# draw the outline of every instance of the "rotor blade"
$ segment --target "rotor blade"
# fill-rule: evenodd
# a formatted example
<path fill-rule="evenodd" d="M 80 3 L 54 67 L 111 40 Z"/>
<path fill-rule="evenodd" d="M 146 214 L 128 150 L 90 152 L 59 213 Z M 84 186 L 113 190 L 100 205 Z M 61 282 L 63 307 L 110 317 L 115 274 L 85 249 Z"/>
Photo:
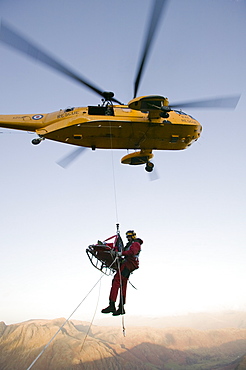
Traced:
<path fill-rule="evenodd" d="M 57 164 L 65 169 L 66 168 L 75 160 L 77 159 L 79 155 L 83 153 L 87 148 L 83 147 L 79 147 L 74 150 L 60 160 L 56 162 Z"/>
<path fill-rule="evenodd" d="M 163 9 L 168 0 L 155 0 L 155 2 L 152 9 L 152 13 L 150 18 L 143 49 L 138 68 L 135 81 L 134 90 L 134 98 L 136 97 L 138 90 L 139 85 L 145 65 L 148 56 L 152 45 L 154 36 L 158 27 L 159 20 L 160 20 Z"/>
<path fill-rule="evenodd" d="M 93 84 L 83 77 L 78 75 L 70 69 L 54 58 L 29 41 L 24 37 L 12 29 L 1 21 L 0 28 L 0 40 L 8 45 L 30 57 L 48 66 L 82 84 L 96 93 L 105 98 L 104 91 L 99 88 Z M 113 98 L 111 100 L 121 104 L 120 102 Z"/>
<path fill-rule="evenodd" d="M 172 104 L 168 107 L 173 108 L 222 108 L 235 109 L 237 105 L 240 98 L 240 95 L 235 95 L 233 96 L 224 97 L 212 98 L 214 99 L 200 100 L 187 102 L 183 102 Z"/>

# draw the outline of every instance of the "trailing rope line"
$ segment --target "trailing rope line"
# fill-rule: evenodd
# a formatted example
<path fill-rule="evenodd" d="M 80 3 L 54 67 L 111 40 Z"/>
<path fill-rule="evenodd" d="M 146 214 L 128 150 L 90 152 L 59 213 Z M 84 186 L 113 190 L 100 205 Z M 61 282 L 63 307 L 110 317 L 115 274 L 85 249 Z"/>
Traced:
<path fill-rule="evenodd" d="M 77 310 L 82 304 L 89 295 L 101 280 L 103 276 L 105 276 L 102 272 L 101 275 L 99 279 L 90 290 L 87 294 L 82 300 L 79 304 L 65 321 L 53 336 L 50 340 L 44 347 L 38 355 L 27 369 L 28 370 L 30 370 L 37 361 L 49 346 L 65 325 L 70 319 Z M 112 263 L 111 266 L 116 262 L 117 256 Z M 88 333 L 87 334 L 88 336 Z"/>
<path fill-rule="evenodd" d="M 125 331 L 124 317 L 124 315 L 122 315 L 122 326 L 123 336 L 125 337 L 126 336 Z"/>
<path fill-rule="evenodd" d="M 118 257 L 117 261 L 118 269 L 120 280 L 120 301 L 123 305 L 123 299 L 122 284 L 122 277 L 120 269 L 120 262 Z M 124 315 L 122 315 L 122 329 L 124 338 L 126 336 L 125 331 L 124 319 Z"/>
<path fill-rule="evenodd" d="M 93 317 L 92 318 L 91 322 L 89 326 L 86 334 L 81 347 L 81 351 L 82 351 L 86 340 L 89 333 L 92 325 L 94 321 L 95 316 L 97 311 L 98 306 L 100 297 L 101 285 L 101 278 L 100 280 L 99 293 L 96 306 Z"/>

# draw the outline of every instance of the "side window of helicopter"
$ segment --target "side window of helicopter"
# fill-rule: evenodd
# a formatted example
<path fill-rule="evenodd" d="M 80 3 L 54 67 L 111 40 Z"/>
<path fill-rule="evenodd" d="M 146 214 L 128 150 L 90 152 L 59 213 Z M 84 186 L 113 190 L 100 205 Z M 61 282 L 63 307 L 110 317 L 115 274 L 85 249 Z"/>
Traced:
<path fill-rule="evenodd" d="M 91 115 L 103 115 L 114 116 L 114 110 L 112 105 L 107 105 L 109 106 L 88 106 L 88 114 Z"/>

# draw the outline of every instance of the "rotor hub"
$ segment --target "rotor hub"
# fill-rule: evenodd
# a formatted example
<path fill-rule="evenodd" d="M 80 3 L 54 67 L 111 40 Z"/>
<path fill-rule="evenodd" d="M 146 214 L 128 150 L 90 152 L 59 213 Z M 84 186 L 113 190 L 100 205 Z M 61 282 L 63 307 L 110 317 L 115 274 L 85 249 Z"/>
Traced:
<path fill-rule="evenodd" d="M 106 102 L 107 101 L 111 101 L 114 96 L 114 93 L 112 92 L 104 91 L 102 95 Z"/>

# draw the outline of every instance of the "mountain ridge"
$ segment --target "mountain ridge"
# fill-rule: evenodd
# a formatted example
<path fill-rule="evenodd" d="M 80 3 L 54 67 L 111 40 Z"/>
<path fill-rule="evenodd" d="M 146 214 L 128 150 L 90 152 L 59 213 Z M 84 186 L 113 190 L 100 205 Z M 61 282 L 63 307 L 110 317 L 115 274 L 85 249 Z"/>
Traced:
<path fill-rule="evenodd" d="M 187 327 L 196 329 L 201 330 L 207 330 L 229 328 L 246 328 L 246 311 L 231 311 L 214 312 L 206 313 L 207 312 L 190 313 L 183 315 L 168 316 L 158 317 L 147 317 L 139 315 L 137 316 L 131 316 L 127 315 L 127 326 L 144 326 L 161 328 L 170 327 Z M 94 320 L 96 325 L 109 326 L 115 326 L 115 318 L 111 317 L 106 317 L 106 318 Z"/>
<path fill-rule="evenodd" d="M 215 369 L 220 370 L 243 369 L 244 357 L 246 350 L 246 328 L 231 328 L 208 330 L 199 330 L 185 327 L 161 328 L 139 327 L 129 327 L 126 331 L 126 337 L 123 336 L 121 327 L 98 326 L 77 320 L 70 320 L 62 328 L 58 334 L 35 364 L 34 370 L 48 369 L 71 370 L 90 369 L 88 370 L 101 369 L 170 369 L 191 370 L 200 369 L 207 370 Z M 38 355 L 65 322 L 64 318 L 49 320 L 29 320 L 22 323 L 7 325 L 3 322 L 0 323 L 0 370 L 17 370 L 27 368 Z"/>

